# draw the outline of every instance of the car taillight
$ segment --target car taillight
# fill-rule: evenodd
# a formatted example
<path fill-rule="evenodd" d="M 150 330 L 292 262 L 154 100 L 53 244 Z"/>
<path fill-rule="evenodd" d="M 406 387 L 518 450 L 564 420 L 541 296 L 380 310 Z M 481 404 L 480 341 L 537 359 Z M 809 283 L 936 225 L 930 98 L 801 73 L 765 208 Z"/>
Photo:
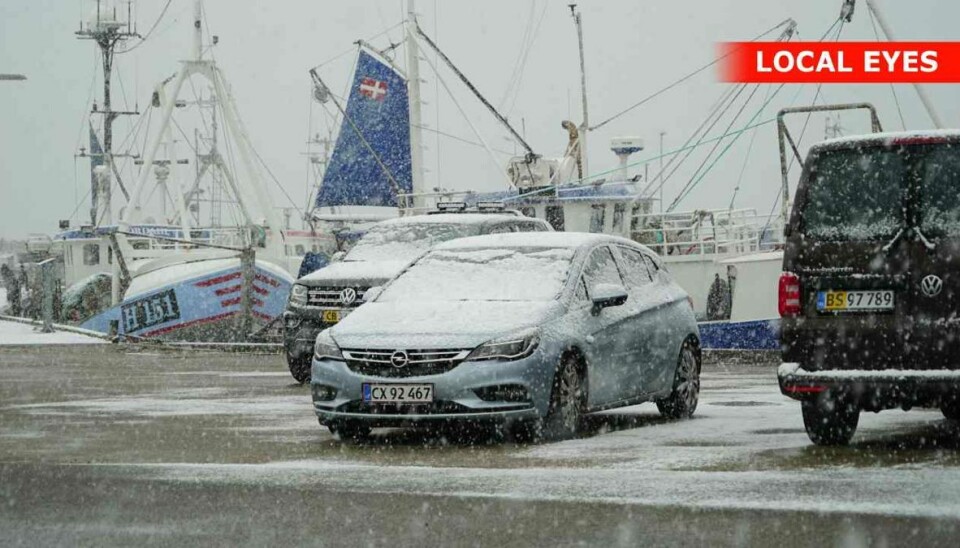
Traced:
<path fill-rule="evenodd" d="M 801 315 L 801 292 L 800 279 L 796 274 L 789 272 L 783 272 L 779 279 L 778 306 L 779 313 L 781 317 L 789 317 Z"/>

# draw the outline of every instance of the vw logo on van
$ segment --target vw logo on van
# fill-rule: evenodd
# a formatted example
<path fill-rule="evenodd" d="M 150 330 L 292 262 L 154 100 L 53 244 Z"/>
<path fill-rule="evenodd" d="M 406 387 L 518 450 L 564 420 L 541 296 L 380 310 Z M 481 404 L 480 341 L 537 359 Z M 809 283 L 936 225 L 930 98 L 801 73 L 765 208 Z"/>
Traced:
<path fill-rule="evenodd" d="M 942 290 L 942 281 L 940 277 L 931 274 L 923 278 L 920 284 L 923 294 L 928 297 L 936 297 Z"/>
<path fill-rule="evenodd" d="M 345 306 L 349 306 L 356 300 L 357 296 L 356 290 L 352 288 L 346 288 L 341 291 L 340 296 L 341 303 Z"/>
<path fill-rule="evenodd" d="M 401 368 L 407 365 L 409 361 L 409 358 L 405 350 L 397 350 L 391 355 L 390 360 L 392 366 L 396 368 Z"/>

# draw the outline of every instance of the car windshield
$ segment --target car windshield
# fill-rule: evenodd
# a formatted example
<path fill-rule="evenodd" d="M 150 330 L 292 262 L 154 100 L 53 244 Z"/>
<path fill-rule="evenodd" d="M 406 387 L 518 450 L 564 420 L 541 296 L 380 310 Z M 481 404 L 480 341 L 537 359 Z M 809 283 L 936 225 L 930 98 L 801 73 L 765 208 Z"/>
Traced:
<path fill-rule="evenodd" d="M 942 143 L 917 147 L 921 207 L 920 212 L 921 217 L 920 221 L 921 229 L 928 235 L 940 236 L 945 235 L 960 236 L 960 191 L 957 186 L 960 181 L 960 146 L 956 143 Z"/>
<path fill-rule="evenodd" d="M 886 238 L 895 234 L 901 225 L 902 193 L 905 177 L 905 164 L 902 150 L 874 146 L 821 152 L 812 163 L 803 213 L 804 233 L 810 237 L 828 240 L 857 240 Z"/>
<path fill-rule="evenodd" d="M 564 285 L 575 250 L 563 248 L 491 248 L 485 249 L 437 250 L 427 254 L 386 288 L 378 300 L 382 302 L 467 301 L 547 301 L 557 298 Z"/>
<path fill-rule="evenodd" d="M 476 235 L 479 233 L 479 225 L 444 223 L 422 223 L 390 224 L 372 227 L 343 258 L 347 261 L 364 261 L 387 260 L 409 261 L 435 244 L 452 239 Z"/>

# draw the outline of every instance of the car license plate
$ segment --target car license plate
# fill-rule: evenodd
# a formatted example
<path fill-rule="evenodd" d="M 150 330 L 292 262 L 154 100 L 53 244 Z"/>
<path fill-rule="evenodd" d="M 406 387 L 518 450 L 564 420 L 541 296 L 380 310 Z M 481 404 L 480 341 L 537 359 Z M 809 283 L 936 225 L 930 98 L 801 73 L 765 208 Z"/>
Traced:
<path fill-rule="evenodd" d="M 362 398 L 364 402 L 377 403 L 426 403 L 433 402 L 433 384 L 388 384 L 364 383 L 362 386 Z"/>
<path fill-rule="evenodd" d="M 858 290 L 854 291 L 832 290 L 818 291 L 817 310 L 823 312 L 848 312 L 871 311 L 884 311 L 893 310 L 895 301 L 894 290 Z"/>
<path fill-rule="evenodd" d="M 339 310 L 322 310 L 322 321 L 325 323 L 329 323 L 331 324 L 339 322 L 341 318 L 341 314 Z"/>

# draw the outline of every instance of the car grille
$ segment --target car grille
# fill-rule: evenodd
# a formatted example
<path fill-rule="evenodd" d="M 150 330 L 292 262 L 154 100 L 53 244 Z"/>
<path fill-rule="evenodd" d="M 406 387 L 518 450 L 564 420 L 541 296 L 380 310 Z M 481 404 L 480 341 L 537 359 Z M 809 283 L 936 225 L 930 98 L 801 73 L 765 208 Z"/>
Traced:
<path fill-rule="evenodd" d="M 337 412 L 376 415 L 416 415 L 451 414 L 477 412 L 466 406 L 450 401 L 438 401 L 430 403 L 412 404 L 373 404 L 360 401 L 351 401 L 336 408 Z"/>
<path fill-rule="evenodd" d="M 450 371 L 462 362 L 471 351 L 467 349 L 431 349 L 409 350 L 367 349 L 343 349 L 343 354 L 349 368 L 354 372 L 359 374 L 391 378 L 398 378 L 441 374 Z M 395 355 L 402 353 L 407 357 L 406 363 L 401 364 L 394 360 Z"/>
<path fill-rule="evenodd" d="M 342 308 L 347 307 L 351 308 L 360 306 L 363 302 L 363 296 L 369 287 L 313 287 L 308 289 L 307 296 L 307 306 L 332 307 Z M 356 295 L 355 299 L 348 305 L 343 304 L 343 292 L 347 289 L 353 289 Z"/>

